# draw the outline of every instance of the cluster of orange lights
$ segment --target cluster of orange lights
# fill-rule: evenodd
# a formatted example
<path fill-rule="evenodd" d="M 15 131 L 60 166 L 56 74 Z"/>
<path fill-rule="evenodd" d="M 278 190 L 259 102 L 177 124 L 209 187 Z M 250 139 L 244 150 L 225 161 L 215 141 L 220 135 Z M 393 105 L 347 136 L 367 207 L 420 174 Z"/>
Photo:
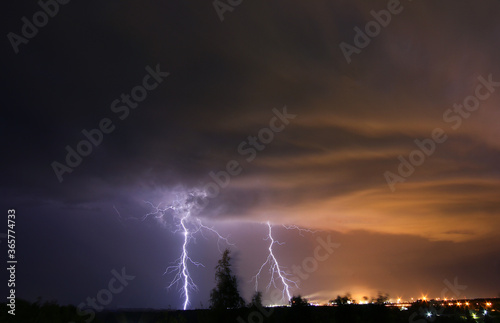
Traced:
<path fill-rule="evenodd" d="M 472 304 L 468 301 L 462 301 L 456 300 L 453 298 L 449 299 L 445 298 L 443 299 L 438 298 L 434 299 L 429 299 L 427 295 L 422 295 L 420 299 L 417 301 L 432 302 L 439 301 L 441 302 L 441 306 L 463 306 L 468 307 Z M 394 304 L 398 306 L 410 304 L 414 302 L 414 298 L 411 298 L 411 301 L 407 301 L 402 299 L 401 297 L 397 297 L 395 303 L 391 300 L 390 299 L 388 303 Z M 493 303 L 489 302 L 485 302 L 483 306 L 487 307 L 491 307 Z M 368 304 L 371 302 L 367 301 L 359 301 L 359 303 L 360 304 Z M 480 305 L 479 303 L 475 303 L 475 305 Z M 354 301 L 352 302 L 354 303 L 358 303 L 358 302 Z"/>
<path fill-rule="evenodd" d="M 468 301 L 464 302 L 463 303 L 459 301 L 453 302 L 453 298 L 448 302 L 448 298 L 444 298 L 443 303 L 440 305 L 444 306 L 446 305 L 446 301 L 448 306 L 463 306 L 461 305 L 469 306 L 470 304 Z M 423 296 L 421 297 L 422 301 L 428 301 L 427 296 Z M 490 302 L 486 302 L 485 305 L 487 307 L 491 307 L 492 305 L 492 303 Z M 441 299 L 439 298 L 435 299 L 438 301 Z M 400 299 L 398 299 L 398 304 L 400 301 Z M 476 303 L 476 305 L 479 305 L 479 303 Z"/>
<path fill-rule="evenodd" d="M 457 306 L 466 305 L 464 306 L 468 306 L 471 304 L 468 302 L 463 302 L 465 303 L 459 302 L 454 303 L 452 302 L 448 302 L 448 305 L 451 306 L 455 305 Z M 490 302 L 488 302 L 484 304 L 488 307 L 491 307 L 492 303 Z M 444 303 L 440 304 L 444 306 L 446 304 Z M 478 303 L 475 305 L 479 305 Z M 446 302 L 446 299 L 445 300 Z"/>

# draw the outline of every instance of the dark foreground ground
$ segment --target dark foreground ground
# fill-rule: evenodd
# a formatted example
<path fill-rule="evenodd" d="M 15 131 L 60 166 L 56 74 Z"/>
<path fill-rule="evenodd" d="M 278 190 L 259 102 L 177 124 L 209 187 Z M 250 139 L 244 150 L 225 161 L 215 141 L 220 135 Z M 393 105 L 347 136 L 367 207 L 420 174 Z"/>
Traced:
<path fill-rule="evenodd" d="M 67 323 L 71 322 L 100 323 L 192 323 L 219 322 L 255 323 L 294 322 L 308 323 L 323 322 L 338 322 L 343 323 L 372 322 L 376 323 L 405 322 L 423 323 L 430 322 L 500 322 L 499 311 L 491 310 L 485 316 L 483 311 L 455 307 L 437 308 L 430 308 L 415 305 L 407 310 L 402 311 L 397 308 L 392 308 L 379 305 L 348 305 L 336 307 L 263 308 L 247 308 L 235 310 L 216 311 L 210 310 L 190 310 L 186 311 L 134 310 L 110 311 L 97 312 L 94 317 L 89 312 L 85 314 L 77 312 L 76 308 L 72 306 L 60 306 L 54 303 L 31 303 L 21 300 L 17 300 L 16 305 L 15 316 L 8 314 L 9 308 L 4 304 L 0 304 L 0 322 L 45 323 Z"/>

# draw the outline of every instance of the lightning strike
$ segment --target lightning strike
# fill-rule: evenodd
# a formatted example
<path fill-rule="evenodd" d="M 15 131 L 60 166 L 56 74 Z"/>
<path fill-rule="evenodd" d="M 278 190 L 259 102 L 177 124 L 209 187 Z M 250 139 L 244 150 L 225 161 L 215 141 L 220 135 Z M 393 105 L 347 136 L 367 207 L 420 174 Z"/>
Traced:
<path fill-rule="evenodd" d="M 183 300 L 183 309 L 186 310 L 190 303 L 190 292 L 199 290 L 192 278 L 189 270 L 189 266 L 204 267 L 203 264 L 191 259 L 189 255 L 189 247 L 191 242 L 197 240 L 194 236 L 198 233 L 206 238 L 203 231 L 210 232 L 218 237 L 217 244 L 219 251 L 221 251 L 220 245 L 221 241 L 228 245 L 233 245 L 228 239 L 220 234 L 212 227 L 206 226 L 196 215 L 199 210 L 198 199 L 206 198 L 206 192 L 198 190 L 179 193 L 171 204 L 164 206 L 161 204 L 155 205 L 148 201 L 143 201 L 152 208 L 152 212 L 146 214 L 140 218 L 132 218 L 136 220 L 143 221 L 149 218 L 154 218 L 163 225 L 171 228 L 174 233 L 181 233 L 183 237 L 183 241 L 179 258 L 170 266 L 166 269 L 165 274 L 175 274 L 168 287 L 179 286 L 179 291 Z M 121 216 L 115 207 L 116 212 Z"/>
<path fill-rule="evenodd" d="M 282 286 L 282 296 L 281 300 L 286 300 L 287 302 L 292 298 L 292 294 L 290 292 L 290 284 L 298 288 L 298 286 L 296 282 L 286 277 L 291 275 L 285 272 L 279 264 L 273 252 L 273 248 L 274 244 L 282 245 L 285 244 L 273 239 L 272 233 L 272 228 L 271 224 L 267 221 L 268 231 L 268 237 L 264 240 L 270 240 L 269 249 L 269 254 L 265 262 L 263 263 L 258 272 L 253 278 L 255 281 L 255 290 L 258 291 L 258 280 L 264 268 L 269 264 L 269 270 L 271 277 L 269 282 L 266 287 L 266 291 L 268 291 L 272 285 L 274 288 L 278 289 L 277 285 L 276 280 L 280 281 Z"/>
<path fill-rule="evenodd" d="M 181 225 L 183 229 L 184 238 L 184 242 L 182 248 L 181 260 L 182 274 L 184 280 L 184 284 L 183 288 L 184 290 L 185 300 L 183 308 L 185 310 L 189 303 L 189 289 L 191 286 L 196 288 L 196 285 L 192 281 L 188 269 L 186 261 L 189 259 L 192 262 L 188 256 L 187 247 L 189 240 L 189 232 L 186 227 L 184 222 L 187 216 L 181 219 Z"/>

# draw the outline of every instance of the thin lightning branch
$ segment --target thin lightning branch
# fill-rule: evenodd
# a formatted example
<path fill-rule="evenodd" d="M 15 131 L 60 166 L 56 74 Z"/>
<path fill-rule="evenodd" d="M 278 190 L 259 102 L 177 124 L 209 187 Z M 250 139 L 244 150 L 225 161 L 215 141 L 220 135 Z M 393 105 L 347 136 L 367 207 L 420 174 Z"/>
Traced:
<path fill-rule="evenodd" d="M 229 237 L 224 237 L 222 236 L 212 227 L 205 226 L 201 221 L 202 220 L 198 219 L 198 223 L 201 230 L 202 229 L 209 231 L 213 233 L 218 237 L 217 244 L 218 249 L 221 254 L 222 252 L 222 251 L 220 247 L 220 241 L 222 241 L 226 244 L 232 246 L 234 246 L 234 244 L 229 241 L 228 238 Z M 203 231 L 201 231 L 202 236 L 203 235 Z"/>
<path fill-rule="evenodd" d="M 258 280 L 264 268 L 269 264 L 269 270 L 271 277 L 269 282 L 266 288 L 266 291 L 270 289 L 271 286 L 278 289 L 276 282 L 276 280 L 281 281 L 282 287 L 282 300 L 290 300 L 292 296 L 290 292 L 290 284 L 298 288 L 298 286 L 296 282 L 286 277 L 291 275 L 286 273 L 279 264 L 273 252 L 273 244 L 283 245 L 285 243 L 281 243 L 273 238 L 272 233 L 272 228 L 271 224 L 267 221 L 268 229 L 268 237 L 264 240 L 270 240 L 269 250 L 269 254 L 265 262 L 261 266 L 257 274 L 252 278 L 255 279 L 255 286 L 256 292 L 258 289 Z"/>
<path fill-rule="evenodd" d="M 296 225 L 287 225 L 283 224 L 283 227 L 288 230 L 296 230 L 298 231 L 300 236 L 304 236 L 303 233 L 304 232 L 310 233 L 313 234 L 319 231 L 307 229 L 301 228 Z"/>
<path fill-rule="evenodd" d="M 125 227 L 125 225 L 122 220 L 122 217 L 119 211 L 118 210 L 115 206 L 116 205 L 113 205 L 113 209 L 115 210 L 117 214 L 118 220 L 119 221 L 121 225 Z"/>

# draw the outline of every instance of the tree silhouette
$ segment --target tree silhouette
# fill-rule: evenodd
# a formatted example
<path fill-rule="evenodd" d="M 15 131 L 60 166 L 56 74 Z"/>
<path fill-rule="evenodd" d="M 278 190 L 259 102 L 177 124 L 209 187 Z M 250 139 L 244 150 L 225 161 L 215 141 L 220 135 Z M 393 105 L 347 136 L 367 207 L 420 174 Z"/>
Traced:
<path fill-rule="evenodd" d="M 389 295 L 388 293 L 384 293 L 380 291 L 379 290 L 377 298 L 375 299 L 375 303 L 379 304 L 383 304 L 388 301 L 389 297 Z"/>
<path fill-rule="evenodd" d="M 258 291 L 257 291 L 253 294 L 251 302 L 249 305 L 249 307 L 253 307 L 254 306 L 258 308 L 259 308 L 263 307 L 262 302 L 262 292 Z"/>
<path fill-rule="evenodd" d="M 237 283 L 236 276 L 232 274 L 231 263 L 230 250 L 226 249 L 223 253 L 222 257 L 218 262 L 215 275 L 216 287 L 211 291 L 210 298 L 210 307 L 213 309 L 224 309 L 239 308 L 244 306 L 244 302 L 239 293 Z"/>
<path fill-rule="evenodd" d="M 344 305 L 352 302 L 352 297 L 350 293 L 348 291 L 343 297 L 339 295 L 336 298 L 336 299 L 328 301 L 331 303 L 334 303 L 338 305 Z"/>
<path fill-rule="evenodd" d="M 290 299 L 290 303 L 291 307 L 301 307 L 308 306 L 309 304 L 307 300 L 299 295 L 298 296 L 294 296 Z"/>

